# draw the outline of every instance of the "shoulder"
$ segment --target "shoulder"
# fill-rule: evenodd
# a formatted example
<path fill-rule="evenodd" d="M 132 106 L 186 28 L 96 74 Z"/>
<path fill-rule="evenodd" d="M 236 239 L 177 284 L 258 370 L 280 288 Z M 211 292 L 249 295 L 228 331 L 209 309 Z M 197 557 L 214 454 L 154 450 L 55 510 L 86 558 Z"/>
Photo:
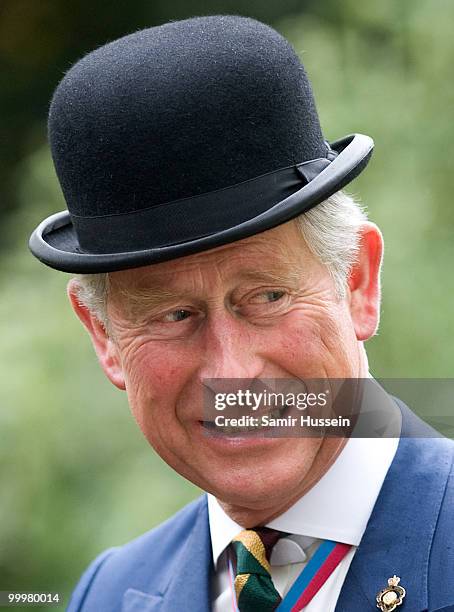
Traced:
<path fill-rule="evenodd" d="M 404 413 L 406 422 L 405 439 L 401 439 L 400 467 L 402 490 L 407 492 L 413 506 L 408 513 L 411 523 L 408 530 L 416 540 L 420 537 L 422 522 L 426 531 L 430 536 L 427 548 L 427 556 L 425 560 L 427 587 L 429 595 L 429 610 L 454 610 L 454 584 L 451 579 L 454 573 L 454 441 L 444 437 L 429 427 L 413 414 L 409 415 Z"/>
<path fill-rule="evenodd" d="M 106 550 L 93 560 L 80 579 L 71 597 L 67 610 L 71 612 L 76 612 L 87 609 L 92 610 L 108 609 L 112 611 L 121 609 L 122 595 L 127 588 L 146 589 L 155 586 L 158 591 L 160 583 L 165 583 L 172 566 L 178 559 L 179 554 L 184 548 L 185 543 L 197 518 L 201 512 L 206 512 L 206 496 L 204 495 L 188 505 L 172 517 L 157 527 L 122 546 Z M 86 599 L 90 599 L 90 605 L 85 608 Z"/>
<path fill-rule="evenodd" d="M 451 452 L 451 463 L 446 482 L 444 487 L 442 501 L 436 521 L 432 546 L 429 562 L 429 583 L 433 594 L 434 604 L 440 607 L 447 604 L 443 595 L 447 589 L 450 595 L 449 601 L 454 612 L 454 584 L 451 579 L 454 574 L 454 459 L 454 441 L 444 441 L 443 450 L 447 447 Z M 432 441 L 440 448 L 440 441 Z"/>

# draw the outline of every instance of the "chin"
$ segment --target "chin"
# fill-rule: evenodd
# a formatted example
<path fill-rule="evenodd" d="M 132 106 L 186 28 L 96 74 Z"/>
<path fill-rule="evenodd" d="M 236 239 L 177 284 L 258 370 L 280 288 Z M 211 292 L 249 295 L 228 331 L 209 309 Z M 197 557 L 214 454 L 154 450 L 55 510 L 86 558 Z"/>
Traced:
<path fill-rule="evenodd" d="M 270 466 L 269 470 L 265 464 L 255 469 L 242 469 L 230 470 L 226 469 L 220 478 L 213 478 L 205 488 L 224 503 L 244 508 L 260 510 L 271 509 L 284 504 L 298 496 L 298 490 L 302 488 L 305 477 L 310 469 L 293 465 Z"/>
<path fill-rule="evenodd" d="M 213 488 L 210 492 L 219 500 L 224 503 L 237 508 L 260 511 L 274 508 L 276 504 L 283 503 L 288 496 L 281 494 L 271 484 L 264 486 L 245 481 L 244 483 L 236 483 L 236 485 L 229 486 L 219 485 Z"/>

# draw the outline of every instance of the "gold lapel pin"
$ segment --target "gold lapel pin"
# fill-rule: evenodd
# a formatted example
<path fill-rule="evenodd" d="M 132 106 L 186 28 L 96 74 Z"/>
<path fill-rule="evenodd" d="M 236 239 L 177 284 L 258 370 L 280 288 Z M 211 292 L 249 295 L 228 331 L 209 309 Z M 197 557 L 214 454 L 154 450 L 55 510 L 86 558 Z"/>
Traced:
<path fill-rule="evenodd" d="M 377 606 L 382 612 L 391 612 L 396 609 L 396 607 L 401 605 L 406 594 L 406 590 L 401 586 L 399 586 L 400 578 L 395 575 L 393 577 L 388 579 L 388 586 L 380 591 L 376 596 Z"/>

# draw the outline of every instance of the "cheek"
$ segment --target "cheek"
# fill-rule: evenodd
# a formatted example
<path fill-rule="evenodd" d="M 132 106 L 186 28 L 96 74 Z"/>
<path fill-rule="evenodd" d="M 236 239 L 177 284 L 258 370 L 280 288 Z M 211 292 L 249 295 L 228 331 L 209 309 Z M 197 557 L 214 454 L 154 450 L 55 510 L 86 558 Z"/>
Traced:
<path fill-rule="evenodd" d="M 141 429 L 148 428 L 149 420 L 159 411 L 159 424 L 175 418 L 175 403 L 178 396 L 192 372 L 191 353 L 178 346 L 172 347 L 166 346 L 166 350 L 158 343 L 147 343 L 134 350 L 129 352 L 123 363 L 126 381 L 126 389 L 131 410 Z"/>
<path fill-rule="evenodd" d="M 356 341 L 350 319 L 342 305 L 334 305 L 329 309 L 303 309 L 290 313 L 286 319 L 285 324 L 272 334 L 270 346 L 274 347 L 282 365 L 289 371 L 302 370 L 306 377 L 313 377 L 324 376 L 329 369 L 331 377 L 335 375 L 332 370 L 335 365 L 349 360 L 349 356 Z"/>

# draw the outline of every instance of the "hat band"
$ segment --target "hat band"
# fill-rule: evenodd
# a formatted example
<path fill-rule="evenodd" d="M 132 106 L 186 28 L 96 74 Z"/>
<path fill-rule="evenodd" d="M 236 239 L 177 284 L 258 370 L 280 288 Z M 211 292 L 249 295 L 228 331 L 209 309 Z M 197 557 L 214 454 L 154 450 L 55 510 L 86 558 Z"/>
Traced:
<path fill-rule="evenodd" d="M 226 229 L 244 222 L 268 210 L 273 206 L 302 188 L 330 164 L 334 156 L 330 149 L 329 158 L 320 158 L 268 173 L 223 189 L 126 213 L 89 217 L 84 217 L 71 214 L 71 218 L 82 252 L 94 254 L 119 253 L 172 245 L 203 237 Z"/>

